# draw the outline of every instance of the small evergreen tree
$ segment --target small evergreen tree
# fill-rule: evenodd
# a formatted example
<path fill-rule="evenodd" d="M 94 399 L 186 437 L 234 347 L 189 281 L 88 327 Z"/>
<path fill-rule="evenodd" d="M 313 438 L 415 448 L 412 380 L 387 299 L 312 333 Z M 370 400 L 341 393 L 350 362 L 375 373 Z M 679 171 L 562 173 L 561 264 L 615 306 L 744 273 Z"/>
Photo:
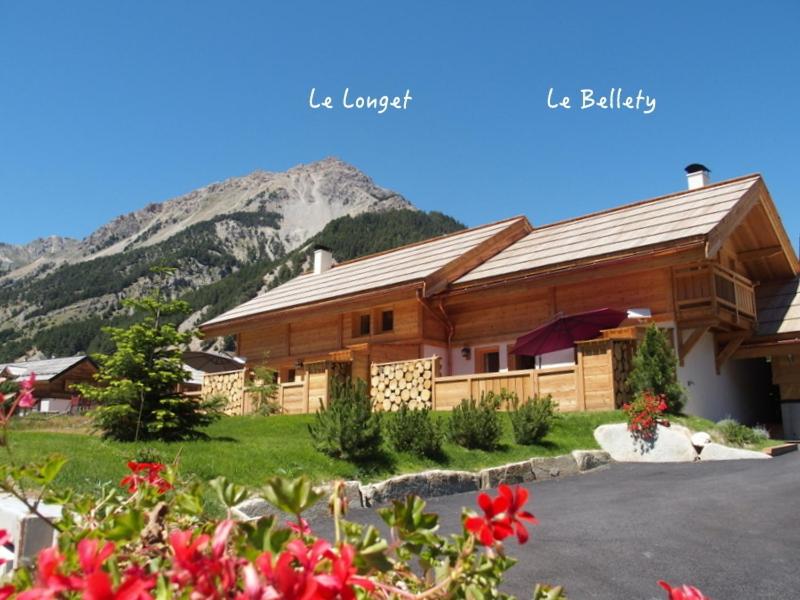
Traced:
<path fill-rule="evenodd" d="M 141 298 L 122 300 L 125 305 L 145 315 L 140 320 L 127 327 L 108 327 L 104 329 L 115 345 L 114 353 L 94 355 L 100 369 L 95 376 L 98 385 L 76 385 L 82 395 L 100 404 L 92 413 L 94 424 L 105 437 L 125 441 L 144 439 L 176 440 L 199 435 L 198 428 L 208 425 L 220 416 L 216 404 L 179 396 L 176 391 L 178 385 L 186 381 L 188 374 L 183 368 L 182 350 L 192 337 L 193 332 L 179 332 L 171 317 L 188 313 L 190 309 L 185 301 L 165 299 L 161 284 L 172 269 L 154 268 L 161 280 L 151 293 Z"/>
<path fill-rule="evenodd" d="M 331 382 L 328 405 L 321 404 L 314 421 L 308 428 L 316 449 L 335 458 L 358 460 L 374 455 L 381 446 L 382 438 L 380 414 L 374 411 L 364 381 L 358 380 L 354 383 L 349 380 L 341 381 L 335 378 Z"/>
<path fill-rule="evenodd" d="M 637 396 L 647 391 L 651 392 L 657 396 L 664 396 L 667 406 L 667 411 L 671 413 L 680 413 L 685 401 L 685 391 L 678 381 L 677 376 L 678 359 L 664 331 L 653 324 L 647 330 L 633 358 L 633 368 L 630 373 L 627 382 L 633 395 Z"/>
<path fill-rule="evenodd" d="M 252 378 L 245 386 L 245 391 L 253 396 L 255 408 L 258 413 L 265 416 L 278 413 L 281 409 L 280 405 L 276 402 L 276 397 L 279 387 L 276 381 L 277 375 L 276 371 L 265 365 L 253 366 L 252 373 Z"/>

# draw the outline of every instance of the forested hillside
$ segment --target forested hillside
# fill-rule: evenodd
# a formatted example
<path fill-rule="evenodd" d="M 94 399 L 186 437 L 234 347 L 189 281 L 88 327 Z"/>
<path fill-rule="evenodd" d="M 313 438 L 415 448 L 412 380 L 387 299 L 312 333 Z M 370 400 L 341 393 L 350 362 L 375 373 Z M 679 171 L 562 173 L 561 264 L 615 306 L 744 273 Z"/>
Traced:
<path fill-rule="evenodd" d="M 110 343 L 101 330 L 102 325 L 121 324 L 131 319 L 129 315 L 119 313 L 120 290 L 129 289 L 130 282 L 138 281 L 152 264 L 179 266 L 179 273 L 185 273 L 195 263 L 213 266 L 219 279 L 187 291 L 179 275 L 174 282 L 173 293 L 188 301 L 195 311 L 192 324 L 212 317 L 256 295 L 260 290 L 274 287 L 301 273 L 306 266 L 313 244 L 322 244 L 332 249 L 335 260 L 339 262 L 462 229 L 463 225 L 451 217 L 435 212 L 427 213 L 410 210 L 392 210 L 335 219 L 295 250 L 287 253 L 280 247 L 254 248 L 243 257 L 236 257 L 218 246 L 211 231 L 220 221 L 209 221 L 187 229 L 176 236 L 158 244 L 78 264 L 61 267 L 46 277 L 13 289 L 0 289 L 0 303 L 11 303 L 20 295 L 34 299 L 42 312 L 72 305 L 84 298 L 111 297 L 96 314 L 71 315 L 66 322 L 44 328 L 31 335 L 12 329 L 0 330 L 0 362 L 13 360 L 34 348 L 48 355 L 66 356 L 81 352 L 107 351 Z M 226 214 L 222 219 L 261 228 L 279 226 L 279 215 L 268 213 Z"/>

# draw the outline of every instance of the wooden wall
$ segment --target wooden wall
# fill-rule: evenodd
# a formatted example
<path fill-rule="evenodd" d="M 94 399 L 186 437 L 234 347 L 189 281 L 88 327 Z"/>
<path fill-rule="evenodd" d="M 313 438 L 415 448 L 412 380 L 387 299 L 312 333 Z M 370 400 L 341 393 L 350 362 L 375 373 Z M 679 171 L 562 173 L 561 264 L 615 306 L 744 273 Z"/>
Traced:
<path fill-rule="evenodd" d="M 34 393 L 37 398 L 71 398 L 76 392 L 71 389 L 73 385 L 81 383 L 90 384 L 95 384 L 94 374 L 97 372 L 97 368 L 89 360 L 85 360 L 75 366 L 51 381 L 37 381 L 35 387 Z"/>
<path fill-rule="evenodd" d="M 470 344 L 516 336 L 531 330 L 553 318 L 556 313 L 570 314 L 602 308 L 613 308 L 624 309 L 638 307 L 648 307 L 657 318 L 670 319 L 673 313 L 671 270 L 663 268 L 638 273 L 555 286 L 526 283 L 511 284 L 507 286 L 485 289 L 452 296 L 444 304 L 454 326 L 453 345 Z"/>

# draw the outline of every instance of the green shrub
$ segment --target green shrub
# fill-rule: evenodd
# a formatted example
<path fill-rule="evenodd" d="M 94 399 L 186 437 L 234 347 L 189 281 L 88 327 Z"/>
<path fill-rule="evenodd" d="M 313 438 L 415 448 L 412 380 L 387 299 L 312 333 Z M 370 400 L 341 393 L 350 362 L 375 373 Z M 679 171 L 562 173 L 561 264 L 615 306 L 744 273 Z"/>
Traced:
<path fill-rule="evenodd" d="M 453 409 L 450 421 L 450 431 L 452 440 L 459 445 L 472 449 L 494 450 L 498 445 L 502 434 L 502 426 L 497 412 L 500 405 L 500 398 L 493 393 L 482 394 L 479 402 L 472 398 L 462 400 L 460 404 Z"/>
<path fill-rule="evenodd" d="M 354 383 L 349 380 L 341 381 L 334 379 L 331 385 L 328 405 L 320 404 L 313 422 L 308 428 L 316 449 L 332 457 L 337 458 L 359 460 L 375 454 L 380 447 L 382 440 L 380 414 L 374 411 L 364 381 L 358 380 Z"/>
<path fill-rule="evenodd" d="M 665 332 L 653 324 L 646 331 L 644 338 L 639 345 L 633 359 L 633 367 L 628 378 L 627 383 L 634 398 L 648 391 L 655 396 L 663 396 L 667 406 L 667 411 L 674 414 L 680 412 L 685 402 L 685 391 L 678 381 L 677 376 L 678 359 Z"/>
<path fill-rule="evenodd" d="M 441 422 L 434 419 L 429 409 L 412 409 L 403 404 L 397 412 L 387 414 L 384 418 L 385 429 L 388 440 L 394 449 L 405 452 L 409 452 L 421 457 L 436 457 L 442 455 L 442 447 L 444 440 L 444 432 Z"/>
<path fill-rule="evenodd" d="M 763 427 L 751 428 L 737 422 L 736 420 L 728 418 L 720 421 L 716 424 L 716 429 L 726 444 L 741 447 L 752 445 L 769 438 L 769 434 Z"/>
<path fill-rule="evenodd" d="M 251 377 L 244 387 L 245 392 L 251 395 L 256 413 L 265 416 L 281 413 L 281 406 L 277 399 L 277 395 L 279 388 L 277 381 L 277 372 L 265 365 L 254 366 L 250 373 Z"/>
<path fill-rule="evenodd" d="M 557 404 L 549 395 L 543 398 L 536 397 L 520 403 L 514 394 L 509 413 L 515 440 L 518 444 L 525 445 L 535 444 L 541 441 L 549 432 L 554 422 L 558 418 L 557 411 Z"/>

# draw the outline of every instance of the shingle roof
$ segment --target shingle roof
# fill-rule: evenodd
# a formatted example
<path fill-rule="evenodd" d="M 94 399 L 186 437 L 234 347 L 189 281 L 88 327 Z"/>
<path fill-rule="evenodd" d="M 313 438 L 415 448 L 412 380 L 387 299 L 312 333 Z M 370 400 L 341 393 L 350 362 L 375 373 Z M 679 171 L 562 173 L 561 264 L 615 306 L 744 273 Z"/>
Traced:
<path fill-rule="evenodd" d="M 764 284 L 757 288 L 758 324 L 757 334 L 761 336 L 781 335 L 782 334 L 800 332 L 800 278 L 785 282 Z"/>
<path fill-rule="evenodd" d="M 524 218 L 520 217 L 466 230 L 338 265 L 323 273 L 303 275 L 289 281 L 206 322 L 203 326 L 211 325 L 256 314 L 330 299 L 388 286 L 421 281 L 483 242 Z"/>
<path fill-rule="evenodd" d="M 593 257 L 627 251 L 646 246 L 709 234 L 758 180 L 758 174 L 707 187 L 671 195 L 572 220 L 536 228 L 530 233 L 457 280 L 455 284 L 468 283 L 483 279 L 542 268 Z"/>
<path fill-rule="evenodd" d="M 42 381 L 49 381 L 73 366 L 87 358 L 85 355 L 79 356 L 20 362 L 14 363 L 8 363 L 0 365 L 0 372 L 6 371 L 15 378 L 26 377 L 32 372 L 36 374 L 36 379 Z"/>

